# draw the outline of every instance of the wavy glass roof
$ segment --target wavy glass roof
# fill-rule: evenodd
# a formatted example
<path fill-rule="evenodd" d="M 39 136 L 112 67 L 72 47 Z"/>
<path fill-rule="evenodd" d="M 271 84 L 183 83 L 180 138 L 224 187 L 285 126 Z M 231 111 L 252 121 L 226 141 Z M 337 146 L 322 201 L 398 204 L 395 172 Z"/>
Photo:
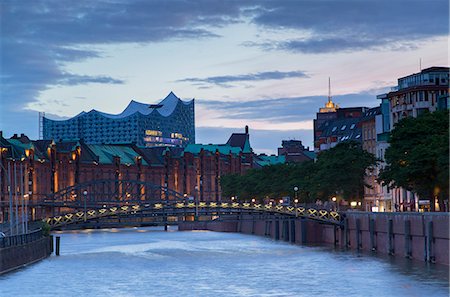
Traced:
<path fill-rule="evenodd" d="M 154 112 L 158 113 L 162 116 L 167 117 L 171 115 L 179 104 L 187 105 L 191 104 L 193 100 L 187 101 L 183 101 L 172 92 L 170 92 L 160 103 L 156 104 L 151 104 L 143 103 L 132 100 L 122 113 L 118 114 L 111 114 L 98 111 L 94 109 L 88 112 L 81 112 L 73 118 L 78 117 L 92 112 L 100 114 L 105 117 L 115 119 L 120 119 L 128 117 L 133 115 L 136 113 L 140 113 L 143 115 L 148 115 Z"/>

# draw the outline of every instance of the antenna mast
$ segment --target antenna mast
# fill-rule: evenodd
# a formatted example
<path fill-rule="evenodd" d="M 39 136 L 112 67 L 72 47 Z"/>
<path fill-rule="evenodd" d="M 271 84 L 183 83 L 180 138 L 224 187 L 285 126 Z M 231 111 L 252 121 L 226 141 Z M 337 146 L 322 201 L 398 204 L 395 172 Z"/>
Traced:
<path fill-rule="evenodd" d="M 328 101 L 331 101 L 331 81 L 329 76 L 329 80 L 328 93 Z"/>

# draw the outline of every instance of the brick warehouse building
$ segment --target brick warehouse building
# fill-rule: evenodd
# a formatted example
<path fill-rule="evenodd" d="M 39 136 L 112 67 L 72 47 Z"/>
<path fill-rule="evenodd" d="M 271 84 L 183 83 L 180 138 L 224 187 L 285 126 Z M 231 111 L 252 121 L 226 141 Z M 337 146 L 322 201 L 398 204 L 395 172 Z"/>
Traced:
<path fill-rule="evenodd" d="M 249 141 L 248 127 L 244 133 L 233 133 L 226 144 L 211 145 L 190 144 L 185 147 L 152 147 L 144 148 L 129 144 L 106 145 L 86 143 L 82 140 L 74 141 L 31 140 L 25 135 L 16 135 L 6 140 L 0 133 L 0 204 L 0 222 L 5 222 L 8 218 L 9 199 L 20 206 L 28 204 L 27 212 L 30 219 L 39 219 L 45 216 L 45 209 L 37 205 L 52 194 L 70 187 L 98 180 L 134 180 L 168 188 L 186 196 L 198 197 L 199 201 L 220 201 L 226 197 L 221 197 L 220 184 L 220 176 L 232 173 L 243 173 L 254 165 L 253 154 Z M 156 200 L 165 199 L 165 193 L 161 191 L 156 195 L 138 196 L 144 199 Z M 118 189 L 122 199 L 133 199 L 132 193 L 126 193 Z M 105 193 L 117 190 L 105 188 Z M 168 196 L 167 199 L 174 199 Z"/>

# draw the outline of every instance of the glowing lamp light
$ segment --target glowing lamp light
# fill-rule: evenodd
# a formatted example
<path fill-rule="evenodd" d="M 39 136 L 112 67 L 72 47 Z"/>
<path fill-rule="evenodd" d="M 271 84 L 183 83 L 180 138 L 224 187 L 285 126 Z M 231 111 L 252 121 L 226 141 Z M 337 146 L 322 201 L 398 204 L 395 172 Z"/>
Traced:
<path fill-rule="evenodd" d="M 332 197 L 332 201 L 335 202 L 336 202 L 337 198 L 336 197 Z"/>
<path fill-rule="evenodd" d="M 256 203 L 254 202 L 256 201 L 254 197 L 251 201 L 253 202 L 251 203 Z"/>
<path fill-rule="evenodd" d="M 280 199 L 279 202 L 281 205 L 283 203 L 283 199 Z"/>
<path fill-rule="evenodd" d="M 296 199 L 295 198 L 294 203 L 298 203 L 298 199 Z"/>
<path fill-rule="evenodd" d="M 351 207 L 356 207 L 357 206 L 357 202 L 355 201 L 353 201 L 350 203 Z"/>

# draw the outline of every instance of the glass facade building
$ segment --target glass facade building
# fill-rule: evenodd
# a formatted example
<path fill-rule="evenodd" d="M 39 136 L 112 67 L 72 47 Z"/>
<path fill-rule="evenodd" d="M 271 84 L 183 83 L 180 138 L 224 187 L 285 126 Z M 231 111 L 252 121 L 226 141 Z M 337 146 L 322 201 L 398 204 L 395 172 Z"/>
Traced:
<path fill-rule="evenodd" d="M 134 143 L 138 146 L 143 147 L 166 146 L 184 146 L 195 143 L 195 128 L 194 99 L 187 101 L 183 101 L 172 92 L 158 104 L 148 104 L 131 101 L 127 107 L 122 113 L 115 115 L 92 110 L 88 112 L 83 112 L 72 118 L 65 120 L 53 120 L 43 117 L 42 121 L 43 133 L 43 139 L 65 140 L 78 139 L 83 139 L 85 143 L 92 144 L 113 144 Z"/>

